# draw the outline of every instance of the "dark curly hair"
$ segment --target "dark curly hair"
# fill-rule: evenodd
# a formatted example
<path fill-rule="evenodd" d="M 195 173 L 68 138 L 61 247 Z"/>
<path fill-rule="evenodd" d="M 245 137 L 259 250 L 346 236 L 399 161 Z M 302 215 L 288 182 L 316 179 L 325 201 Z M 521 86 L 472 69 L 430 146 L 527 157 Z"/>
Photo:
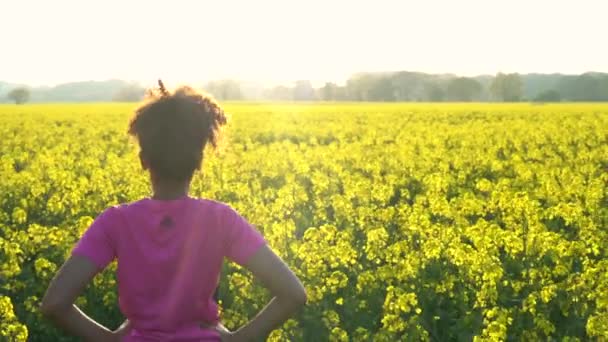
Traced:
<path fill-rule="evenodd" d="M 173 92 L 168 91 L 160 79 L 158 89 L 147 91 L 147 101 L 137 109 L 130 123 L 128 133 L 136 138 L 140 147 L 140 155 L 157 177 L 168 180 L 186 181 L 191 179 L 195 170 L 201 167 L 204 150 L 208 142 L 215 148 L 218 143 L 222 127 L 227 121 L 224 111 L 211 97 L 188 86 L 179 87 Z"/>

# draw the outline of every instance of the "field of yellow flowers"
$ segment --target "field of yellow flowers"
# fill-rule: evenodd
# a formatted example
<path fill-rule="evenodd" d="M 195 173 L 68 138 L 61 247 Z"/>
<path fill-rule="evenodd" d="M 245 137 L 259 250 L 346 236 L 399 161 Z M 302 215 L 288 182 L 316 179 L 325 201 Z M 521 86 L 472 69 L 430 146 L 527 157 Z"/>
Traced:
<path fill-rule="evenodd" d="M 194 178 L 191 194 L 228 202 L 259 228 L 274 249 L 293 267 L 308 289 L 308 306 L 270 336 L 270 340 L 321 341 L 458 341 L 540 340 L 583 341 L 608 337 L 608 104 L 545 105 L 508 104 L 226 104 L 231 120 L 222 150 L 205 156 L 203 171 Z M 129 104 L 0 105 L 0 341 L 70 341 L 41 317 L 37 308 L 48 282 L 85 229 L 105 207 L 151 195 L 146 176 L 137 160 L 136 146 L 126 135 L 127 123 L 134 106 Z M 247 272 L 232 264 L 225 264 L 220 289 L 223 321 L 233 329 L 256 313 L 268 299 L 268 294 Z M 123 318 L 118 310 L 114 265 L 98 276 L 77 303 L 96 319 L 114 329 Z"/>

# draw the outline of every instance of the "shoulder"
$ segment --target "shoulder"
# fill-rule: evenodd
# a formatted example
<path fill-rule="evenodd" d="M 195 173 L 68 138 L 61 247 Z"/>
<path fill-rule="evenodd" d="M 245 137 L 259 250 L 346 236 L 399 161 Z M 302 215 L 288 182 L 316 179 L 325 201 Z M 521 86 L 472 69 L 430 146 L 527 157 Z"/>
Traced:
<path fill-rule="evenodd" d="M 107 234 L 111 235 L 116 233 L 116 227 L 122 226 L 125 221 L 124 218 L 124 205 L 112 205 L 103 210 L 99 215 L 95 218 L 90 226 L 90 229 L 95 230 L 100 230 Z"/>
<path fill-rule="evenodd" d="M 118 205 L 113 205 L 108 207 L 102 211 L 99 215 L 96 220 L 113 220 L 117 219 L 122 218 L 123 213 L 124 209 L 124 205 L 120 204 Z"/>
<path fill-rule="evenodd" d="M 216 200 L 203 198 L 197 198 L 195 199 L 198 203 L 204 210 L 207 214 L 216 218 L 225 224 L 232 220 L 236 217 L 241 217 L 238 213 L 230 204 Z"/>
<path fill-rule="evenodd" d="M 145 199 L 129 202 L 112 205 L 108 207 L 103 211 L 101 215 L 109 216 L 111 217 L 122 218 L 126 214 L 131 211 L 135 211 L 142 208 Z"/>
<path fill-rule="evenodd" d="M 141 199 L 135 201 L 116 204 L 110 206 L 103 210 L 100 215 L 96 219 L 96 221 L 110 222 L 116 224 L 123 224 L 130 220 L 129 218 L 147 215 L 146 200 L 148 199 Z"/>
<path fill-rule="evenodd" d="M 202 198 L 194 198 L 194 199 L 198 204 L 200 206 L 206 209 L 216 212 L 220 213 L 234 210 L 229 204 L 216 200 L 212 199 Z"/>

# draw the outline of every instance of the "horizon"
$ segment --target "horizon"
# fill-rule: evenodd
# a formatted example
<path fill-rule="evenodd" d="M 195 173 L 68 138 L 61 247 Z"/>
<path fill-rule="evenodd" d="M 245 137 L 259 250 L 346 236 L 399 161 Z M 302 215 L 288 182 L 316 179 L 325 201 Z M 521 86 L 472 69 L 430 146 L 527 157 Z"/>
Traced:
<path fill-rule="evenodd" d="M 136 80 L 132 80 L 116 78 L 109 78 L 105 79 L 92 79 L 70 80 L 53 84 L 32 84 L 12 82 L 9 80 L 0 79 L 0 83 L 5 83 L 17 86 L 22 86 L 28 88 L 51 88 L 68 84 L 93 83 L 101 83 L 114 81 L 128 83 L 133 83 L 143 87 L 153 87 L 157 85 L 158 79 L 146 83 Z M 205 86 L 205 82 L 229 80 L 237 82 L 243 85 L 249 84 L 253 86 L 257 86 L 266 88 L 270 88 L 276 86 L 293 86 L 295 82 L 303 80 L 303 79 L 291 80 L 281 83 L 272 83 L 255 80 L 247 80 L 237 79 L 220 78 L 209 80 L 188 83 L 195 86 Z M 477 78 L 482 77 L 495 77 L 499 72 L 494 74 L 461 75 L 449 72 L 441 73 L 429 73 L 412 70 L 395 70 L 393 71 L 382 71 L 368 72 L 364 71 L 351 74 L 349 78 L 356 76 L 358 74 L 395 74 L 401 72 L 420 73 L 430 75 L 435 75 L 459 77 Z M 514 73 L 524 76 L 534 75 L 553 76 L 576 76 L 586 74 L 603 74 L 608 75 L 608 72 L 591 70 L 577 74 L 573 74 L 557 72 L 545 73 L 534 72 L 526 73 Z M 311 81 L 312 86 L 316 88 L 322 87 L 325 83 L 333 83 L 339 86 L 345 86 L 345 82 L 337 82 L 332 80 L 320 81 L 316 82 L 312 80 L 307 79 L 303 81 Z M 173 87 L 185 84 L 184 82 L 171 82 Z"/>
<path fill-rule="evenodd" d="M 202 83 L 219 79 L 231 79 L 264 84 L 284 84 L 305 78 L 316 84 L 324 82 L 344 83 L 353 73 L 407 71 L 465 76 L 493 75 L 499 72 L 527 74 L 580 74 L 591 71 L 608 73 L 608 49 L 600 43 L 603 39 L 602 15 L 608 12 L 608 3 L 591 0 L 575 3 L 541 0 L 530 3 L 521 0 L 508 2 L 472 0 L 455 3 L 437 0 L 427 1 L 380 1 L 370 5 L 341 1 L 323 2 L 319 0 L 296 4 L 270 0 L 252 3 L 240 1 L 214 1 L 210 2 L 180 1 L 176 3 L 133 1 L 125 3 L 115 0 L 85 4 L 71 0 L 60 0 L 50 3 L 28 0 L 4 4 L 5 12 L 12 14 L 0 21 L 0 31 L 19 33 L 5 36 L 4 46 L 14 53 L 3 56 L 0 72 L 3 81 L 38 86 L 51 86 L 64 83 L 117 79 L 150 84 L 160 77 L 171 83 Z"/>

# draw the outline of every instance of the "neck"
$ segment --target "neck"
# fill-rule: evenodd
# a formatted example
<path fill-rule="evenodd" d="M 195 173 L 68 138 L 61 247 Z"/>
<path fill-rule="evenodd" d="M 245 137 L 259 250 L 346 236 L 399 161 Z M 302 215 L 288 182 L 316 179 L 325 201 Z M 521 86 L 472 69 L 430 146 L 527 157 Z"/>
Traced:
<path fill-rule="evenodd" d="M 189 191 L 189 182 L 169 181 L 156 181 L 152 181 L 153 194 L 152 198 L 159 200 L 169 200 L 181 198 L 187 196 Z"/>

